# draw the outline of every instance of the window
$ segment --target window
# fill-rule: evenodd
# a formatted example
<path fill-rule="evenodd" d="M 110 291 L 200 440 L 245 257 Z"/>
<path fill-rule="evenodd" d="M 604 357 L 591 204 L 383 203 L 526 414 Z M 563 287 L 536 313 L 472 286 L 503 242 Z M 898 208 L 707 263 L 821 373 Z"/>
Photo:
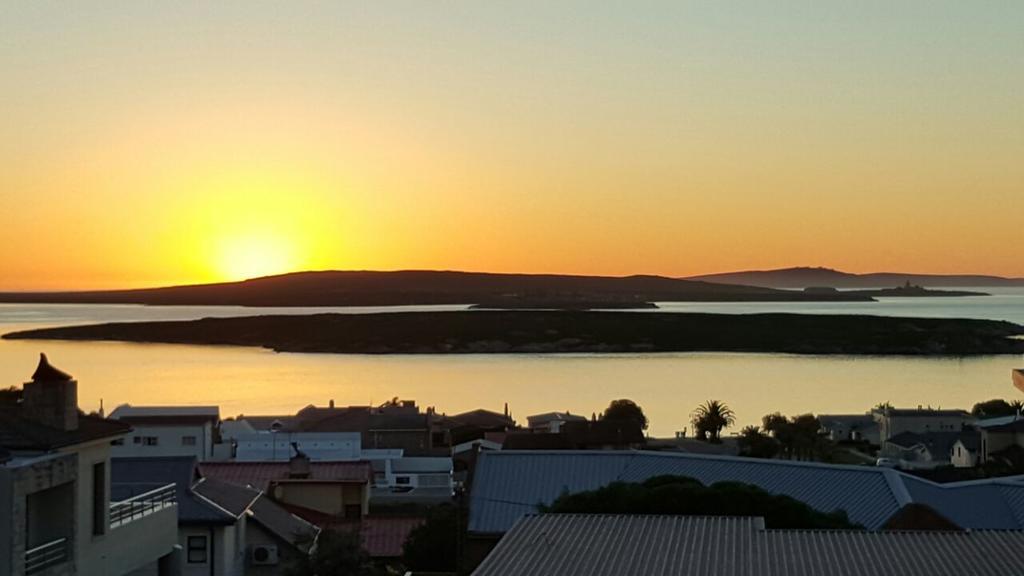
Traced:
<path fill-rule="evenodd" d="M 207 536 L 188 536 L 187 541 L 187 562 L 191 564 L 201 564 L 207 562 Z"/>
<path fill-rule="evenodd" d="M 182 436 L 181 441 L 182 446 L 195 446 L 197 441 L 196 436 Z"/>
<path fill-rule="evenodd" d="M 395 483 L 401 485 L 406 485 L 410 484 L 410 477 L 406 476 L 396 476 L 395 479 Z"/>
<path fill-rule="evenodd" d="M 124 445 L 124 439 L 122 438 L 117 438 L 119 439 L 112 440 L 111 443 L 112 446 L 120 446 Z"/>
<path fill-rule="evenodd" d="M 152 436 L 146 436 L 148 437 L 144 437 L 144 445 L 149 446 L 157 446 L 158 444 L 158 437 Z"/>
<path fill-rule="evenodd" d="M 139 436 L 134 436 L 133 439 L 133 444 L 141 444 L 142 440 L 143 439 Z"/>
<path fill-rule="evenodd" d="M 93 521 L 93 535 L 103 535 L 106 531 L 106 513 L 107 509 L 106 494 L 106 487 L 107 483 L 106 474 L 106 462 L 98 462 L 93 465 L 93 507 L 92 511 Z"/>

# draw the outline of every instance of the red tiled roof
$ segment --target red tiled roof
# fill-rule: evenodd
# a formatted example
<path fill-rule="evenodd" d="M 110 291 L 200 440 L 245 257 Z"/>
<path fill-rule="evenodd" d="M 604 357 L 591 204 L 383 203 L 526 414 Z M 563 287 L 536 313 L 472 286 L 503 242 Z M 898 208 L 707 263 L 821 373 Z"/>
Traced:
<path fill-rule="evenodd" d="M 266 491 L 271 481 L 288 479 L 290 466 L 288 462 L 205 462 L 198 465 L 202 476 L 213 477 L 225 482 Z M 368 483 L 372 478 L 372 470 L 369 462 L 360 461 L 356 462 L 310 462 L 310 480 L 358 483 Z"/>
<path fill-rule="evenodd" d="M 412 530 L 424 523 L 425 519 L 421 517 L 392 516 L 364 517 L 360 521 L 345 519 L 302 507 L 283 503 L 278 504 L 293 514 L 325 530 L 359 530 L 363 548 L 374 558 L 396 558 L 402 555 L 404 544 Z"/>

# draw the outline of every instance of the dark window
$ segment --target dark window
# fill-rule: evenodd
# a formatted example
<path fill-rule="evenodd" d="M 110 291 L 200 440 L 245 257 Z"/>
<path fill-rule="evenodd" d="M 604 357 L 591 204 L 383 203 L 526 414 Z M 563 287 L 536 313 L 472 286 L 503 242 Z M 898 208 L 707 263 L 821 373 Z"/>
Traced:
<path fill-rule="evenodd" d="M 188 536 L 187 541 L 187 562 L 193 564 L 207 563 L 207 536 Z"/>
<path fill-rule="evenodd" d="M 406 476 L 396 476 L 395 479 L 395 483 L 401 485 L 406 485 L 410 484 L 410 477 Z"/>
<path fill-rule="evenodd" d="M 133 439 L 133 444 L 141 444 L 142 440 L 143 439 L 139 436 L 134 436 Z"/>
<path fill-rule="evenodd" d="M 183 446 L 195 446 L 197 440 L 195 436 L 184 436 L 180 439 Z"/>
<path fill-rule="evenodd" d="M 103 535 L 106 531 L 106 512 L 107 508 L 106 495 L 106 462 L 100 462 L 93 465 L 93 508 L 92 512 L 93 520 L 93 535 Z"/>
<path fill-rule="evenodd" d="M 158 437 L 152 436 L 148 436 L 144 438 L 144 444 L 147 446 L 154 446 L 158 445 Z"/>
<path fill-rule="evenodd" d="M 124 439 L 122 438 L 117 438 L 119 439 L 112 440 L 111 443 L 112 446 L 120 446 L 124 445 Z"/>

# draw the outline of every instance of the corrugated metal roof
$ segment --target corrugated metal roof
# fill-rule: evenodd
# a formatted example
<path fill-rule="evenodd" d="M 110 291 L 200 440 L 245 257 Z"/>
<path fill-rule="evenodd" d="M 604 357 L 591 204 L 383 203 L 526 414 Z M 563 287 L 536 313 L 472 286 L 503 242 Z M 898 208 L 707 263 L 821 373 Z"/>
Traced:
<path fill-rule="evenodd" d="M 1014 551 L 1024 548 L 1024 532 L 987 531 L 973 532 L 878 532 L 810 530 L 765 530 L 759 518 L 552 514 L 523 517 L 474 572 L 474 576 L 571 576 L 576 575 L 599 576 L 661 575 L 696 576 L 911 576 L 1002 576 L 1022 573 Z"/>
<path fill-rule="evenodd" d="M 538 504 L 549 504 L 564 492 L 572 493 L 597 489 L 614 481 L 641 482 L 654 476 L 670 474 L 692 477 L 707 485 L 722 481 L 737 481 L 756 485 L 772 493 L 793 497 L 823 512 L 844 510 L 853 522 L 875 530 L 911 499 L 899 481 L 899 473 L 890 469 L 856 466 L 839 466 L 822 464 L 680 453 L 629 451 L 501 451 L 481 453 L 476 469 L 470 502 L 469 531 L 480 533 L 499 533 L 508 530 L 521 515 L 535 512 Z"/>

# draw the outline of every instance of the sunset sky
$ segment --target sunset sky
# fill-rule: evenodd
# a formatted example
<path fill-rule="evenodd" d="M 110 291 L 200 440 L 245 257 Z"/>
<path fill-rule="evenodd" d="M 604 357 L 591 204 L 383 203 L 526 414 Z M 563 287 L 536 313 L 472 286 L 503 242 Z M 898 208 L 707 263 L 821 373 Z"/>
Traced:
<path fill-rule="evenodd" d="M 726 2 L 544 2 L 5 2 L 0 13 L 0 289 L 82 289 L 216 281 L 304 269 L 434 268 L 491 271 L 686 275 L 750 268 L 822 265 L 860 272 L 883 270 L 1024 275 L 1024 2 Z"/>

